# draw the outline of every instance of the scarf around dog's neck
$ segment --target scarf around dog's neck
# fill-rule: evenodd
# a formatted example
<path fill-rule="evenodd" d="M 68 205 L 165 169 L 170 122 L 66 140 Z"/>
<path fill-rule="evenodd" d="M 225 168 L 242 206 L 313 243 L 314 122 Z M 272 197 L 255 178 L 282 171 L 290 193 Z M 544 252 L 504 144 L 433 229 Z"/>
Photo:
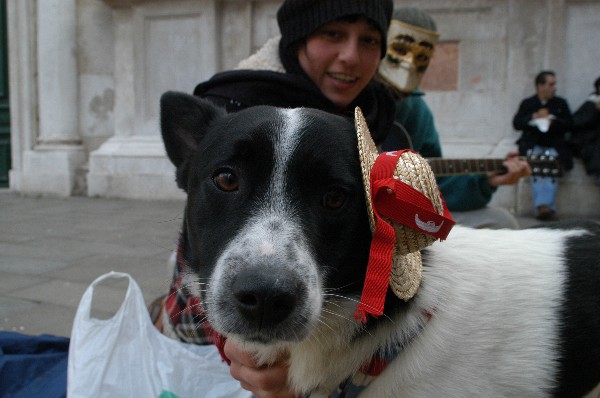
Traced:
<path fill-rule="evenodd" d="M 431 310 L 422 309 L 420 312 L 420 320 L 412 329 L 408 330 L 404 338 L 395 344 L 380 349 L 372 355 L 370 359 L 363 363 L 357 371 L 351 375 L 338 386 L 336 390 L 331 393 L 327 398 L 358 398 L 363 391 L 378 377 L 387 369 L 388 365 L 396 359 L 420 334 L 428 323 L 432 319 L 436 309 L 433 306 Z M 307 393 L 302 398 L 310 398 L 311 393 Z"/>

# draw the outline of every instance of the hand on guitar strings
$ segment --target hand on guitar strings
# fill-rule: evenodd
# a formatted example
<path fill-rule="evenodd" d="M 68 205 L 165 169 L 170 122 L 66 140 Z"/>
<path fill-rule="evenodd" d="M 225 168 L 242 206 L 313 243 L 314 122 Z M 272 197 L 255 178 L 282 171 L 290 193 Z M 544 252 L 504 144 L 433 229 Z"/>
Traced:
<path fill-rule="evenodd" d="M 489 175 L 488 180 L 491 186 L 496 187 L 502 185 L 512 185 L 517 183 L 521 178 L 532 175 L 532 170 L 528 162 L 519 157 L 519 152 L 509 152 L 503 164 L 506 170 L 502 173 L 498 173 Z"/>

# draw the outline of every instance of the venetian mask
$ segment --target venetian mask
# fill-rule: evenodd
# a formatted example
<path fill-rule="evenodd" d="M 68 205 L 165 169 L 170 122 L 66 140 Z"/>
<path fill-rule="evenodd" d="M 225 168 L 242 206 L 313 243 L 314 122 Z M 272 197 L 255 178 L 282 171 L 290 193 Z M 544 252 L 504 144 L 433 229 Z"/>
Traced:
<path fill-rule="evenodd" d="M 434 51 L 434 47 L 437 42 L 439 37 L 439 33 L 407 24 L 397 20 L 392 20 L 388 33 L 387 39 L 388 45 L 387 52 L 378 69 L 379 73 L 386 81 L 397 89 L 402 92 L 410 92 L 418 87 L 427 68 Z"/>

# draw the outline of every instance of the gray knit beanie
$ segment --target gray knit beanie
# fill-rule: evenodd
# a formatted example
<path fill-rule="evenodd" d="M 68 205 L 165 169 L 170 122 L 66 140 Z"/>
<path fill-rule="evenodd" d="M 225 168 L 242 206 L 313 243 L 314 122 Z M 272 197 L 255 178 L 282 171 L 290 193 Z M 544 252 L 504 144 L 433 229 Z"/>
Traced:
<path fill-rule="evenodd" d="M 400 21 L 410 25 L 422 28 L 430 31 L 437 32 L 437 27 L 435 22 L 431 16 L 425 12 L 420 10 L 416 8 L 409 7 L 405 7 L 394 10 L 392 19 Z"/>
<path fill-rule="evenodd" d="M 299 40 L 305 38 L 324 24 L 345 17 L 355 15 L 363 15 L 374 22 L 381 34 L 382 39 L 381 48 L 381 58 L 385 55 L 387 48 L 386 40 L 393 9 L 393 0 L 285 0 L 277 12 L 277 19 L 281 35 L 280 49 L 286 49 Z"/>

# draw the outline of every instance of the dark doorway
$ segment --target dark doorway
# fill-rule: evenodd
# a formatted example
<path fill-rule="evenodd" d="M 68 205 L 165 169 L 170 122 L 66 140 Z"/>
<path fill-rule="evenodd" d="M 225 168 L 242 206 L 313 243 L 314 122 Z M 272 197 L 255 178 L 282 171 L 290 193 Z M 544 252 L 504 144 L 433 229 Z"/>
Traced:
<path fill-rule="evenodd" d="M 11 167 L 10 130 L 9 90 L 8 63 L 7 25 L 6 4 L 6 0 L 0 0 L 0 187 L 8 187 L 9 183 L 8 178 L 8 174 Z"/>

